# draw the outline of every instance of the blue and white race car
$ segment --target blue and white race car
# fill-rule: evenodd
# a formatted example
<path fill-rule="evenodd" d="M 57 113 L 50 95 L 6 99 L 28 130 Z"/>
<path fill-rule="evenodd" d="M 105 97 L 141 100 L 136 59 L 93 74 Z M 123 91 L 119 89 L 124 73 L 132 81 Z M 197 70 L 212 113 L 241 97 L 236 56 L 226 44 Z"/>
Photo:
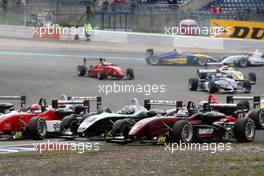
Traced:
<path fill-rule="evenodd" d="M 210 56 L 202 54 L 193 54 L 181 53 L 177 51 L 174 49 L 173 51 L 160 54 L 161 55 L 155 55 L 153 49 L 148 49 L 146 52 L 146 56 L 145 61 L 146 59 L 147 64 L 154 65 L 196 65 L 205 66 L 208 62 L 213 63 L 217 62 L 218 61 L 214 58 Z"/>
<path fill-rule="evenodd" d="M 189 79 L 189 90 L 194 91 L 198 90 L 207 91 L 210 93 L 250 93 L 251 91 L 251 84 L 250 80 L 236 81 L 232 76 L 218 71 L 216 72 L 204 72 L 201 74 L 198 69 L 198 78 L 193 78 Z"/>
<path fill-rule="evenodd" d="M 263 66 L 264 64 L 264 54 L 259 51 L 260 50 L 255 50 L 255 51 L 248 54 L 240 55 L 236 55 L 225 57 L 221 60 L 220 60 L 218 64 L 221 65 L 228 65 L 238 67 L 258 66 Z"/>

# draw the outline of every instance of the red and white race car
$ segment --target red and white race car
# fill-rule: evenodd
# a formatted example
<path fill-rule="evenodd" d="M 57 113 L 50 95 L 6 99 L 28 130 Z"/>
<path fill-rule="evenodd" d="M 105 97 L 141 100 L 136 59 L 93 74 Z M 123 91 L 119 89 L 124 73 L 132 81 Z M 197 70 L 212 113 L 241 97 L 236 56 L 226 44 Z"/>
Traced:
<path fill-rule="evenodd" d="M 67 100 L 52 100 L 52 107 L 47 105 L 47 101 L 43 98 L 40 99 L 38 104 L 34 104 L 27 108 L 25 106 L 19 111 L 11 111 L 7 113 L 0 115 L 0 138 L 31 138 L 36 140 L 40 139 L 44 139 L 48 134 L 58 134 L 60 131 L 60 126 L 61 122 L 65 116 L 76 113 L 84 113 L 89 110 L 90 106 L 90 101 L 97 101 L 97 107 L 101 106 L 101 98 L 89 97 L 72 97 L 68 97 Z M 14 97 L 17 99 L 19 96 L 8 96 L 10 101 Z M 26 105 L 26 102 L 23 102 L 23 105 Z M 72 105 L 74 106 L 67 106 Z"/>

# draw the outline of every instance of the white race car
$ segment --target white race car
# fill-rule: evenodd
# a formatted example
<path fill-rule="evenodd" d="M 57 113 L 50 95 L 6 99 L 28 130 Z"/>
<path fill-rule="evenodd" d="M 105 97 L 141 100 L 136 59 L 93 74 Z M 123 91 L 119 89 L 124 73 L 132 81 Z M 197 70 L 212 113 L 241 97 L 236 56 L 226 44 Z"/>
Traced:
<path fill-rule="evenodd" d="M 220 61 L 220 65 L 226 65 L 242 67 L 253 66 L 263 66 L 264 64 L 264 54 L 259 51 L 260 50 L 254 50 L 256 51 L 248 54 L 243 55 L 239 55 L 229 56 L 224 58 Z"/>

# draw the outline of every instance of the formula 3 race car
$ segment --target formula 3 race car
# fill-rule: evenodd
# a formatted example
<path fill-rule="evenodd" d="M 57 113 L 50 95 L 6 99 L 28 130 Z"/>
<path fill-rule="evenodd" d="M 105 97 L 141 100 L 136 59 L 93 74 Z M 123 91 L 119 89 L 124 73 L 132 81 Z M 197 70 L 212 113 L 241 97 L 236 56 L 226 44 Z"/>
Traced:
<path fill-rule="evenodd" d="M 219 62 L 220 65 L 227 65 L 239 67 L 256 66 L 263 66 L 264 64 L 264 54 L 260 52 L 258 51 L 260 50 L 254 50 L 256 51 L 248 54 L 242 55 L 237 55 L 225 57 L 221 60 Z"/>
<path fill-rule="evenodd" d="M 99 62 L 97 64 L 93 65 L 91 65 L 88 69 L 87 65 L 87 61 L 86 58 L 84 58 L 83 63 L 83 65 L 78 65 L 77 70 L 79 72 L 79 76 L 83 77 L 84 76 L 92 77 L 94 78 L 98 78 L 99 80 L 108 79 L 126 79 L 131 80 L 135 78 L 134 72 L 132 68 L 128 68 L 125 73 L 119 66 L 118 68 L 118 66 L 108 62 L 105 62 L 105 59 L 100 58 Z"/>
<path fill-rule="evenodd" d="M 60 125 L 61 122 L 64 117 L 71 114 L 80 112 L 80 108 L 80 107 L 76 105 L 83 105 L 84 107 L 89 105 L 89 100 L 53 100 L 52 103 L 53 107 L 47 106 L 47 101 L 43 98 L 39 99 L 39 104 L 34 104 L 29 107 L 25 107 L 20 111 L 13 111 L 9 113 L 0 116 L 0 132 L 1 138 L 31 138 L 35 140 L 44 139 L 48 135 L 53 135 L 59 133 Z M 65 108 L 66 104 L 71 104 L 75 108 Z M 59 108 L 59 104 L 64 106 L 64 108 Z"/>
<path fill-rule="evenodd" d="M 144 143 L 162 144 L 168 142 L 178 142 L 187 143 L 197 141 L 227 141 L 235 139 L 240 142 L 251 142 L 254 140 L 255 132 L 255 125 L 253 120 L 249 118 L 243 117 L 243 109 L 240 110 L 241 114 L 240 118 L 234 117 L 209 109 L 207 109 L 202 112 L 197 109 L 193 102 L 188 102 L 187 107 L 179 106 L 181 103 L 174 101 L 165 101 L 159 100 L 159 105 L 167 105 L 168 102 L 175 102 L 176 109 L 180 112 L 173 115 L 160 115 L 153 117 L 144 119 L 139 121 L 131 126 L 129 126 L 126 124 L 121 128 L 126 130 L 120 130 L 120 132 L 107 141 L 109 141 L 121 144 L 124 144 L 138 140 L 139 142 Z M 221 105 L 223 107 L 230 106 L 225 104 L 222 105 L 218 103 L 218 109 Z M 205 107 L 209 107 L 211 105 L 207 104 Z M 168 105 L 172 105 L 171 103 Z"/>
<path fill-rule="evenodd" d="M 153 49 L 148 49 L 146 52 L 146 57 L 145 59 L 147 64 L 154 65 L 197 65 L 204 66 L 209 62 L 213 63 L 218 61 L 216 59 L 210 56 L 202 54 L 188 54 L 177 52 L 176 50 L 158 55 L 155 55 Z"/>
<path fill-rule="evenodd" d="M 198 78 L 190 78 L 189 81 L 188 86 L 189 84 L 189 90 L 194 91 L 198 90 L 207 91 L 210 93 L 250 93 L 251 91 L 251 83 L 255 83 L 256 79 L 256 77 L 254 74 L 254 78 L 252 75 L 252 81 L 246 80 L 245 81 L 243 75 L 238 72 L 233 71 L 229 71 L 227 72 L 224 70 L 213 70 L 208 69 L 208 70 L 197 70 Z"/>
<path fill-rule="evenodd" d="M 114 122 L 120 119 L 130 118 L 135 120 L 145 118 L 147 117 L 147 111 L 144 107 L 140 106 L 137 100 L 138 99 L 132 99 L 130 105 L 128 106 L 124 106 L 121 110 L 116 113 L 112 113 L 111 110 L 107 108 L 96 113 L 89 113 L 85 114 L 82 116 L 69 116 L 64 119 L 61 126 L 62 138 L 69 138 L 84 137 L 89 138 L 98 137 L 102 137 L 107 133 L 108 133 L 112 130 L 112 126 Z"/>
<path fill-rule="evenodd" d="M 236 68 L 225 65 L 223 65 L 218 68 L 211 68 L 201 69 L 197 70 L 198 76 L 199 78 L 203 79 L 207 77 L 209 73 L 218 73 L 216 72 L 222 73 L 231 77 L 237 82 L 240 83 L 244 82 L 246 80 L 250 81 L 251 84 L 255 84 L 257 79 L 257 77 L 255 73 L 253 72 L 249 72 L 247 77 L 245 77 L 243 73 Z"/>

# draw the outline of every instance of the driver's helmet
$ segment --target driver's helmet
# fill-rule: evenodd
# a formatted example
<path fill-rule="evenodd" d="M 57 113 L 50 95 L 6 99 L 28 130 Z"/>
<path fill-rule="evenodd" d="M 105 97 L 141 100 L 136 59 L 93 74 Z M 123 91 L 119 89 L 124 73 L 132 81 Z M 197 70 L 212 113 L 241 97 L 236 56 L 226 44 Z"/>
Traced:
<path fill-rule="evenodd" d="M 135 111 L 134 107 L 130 106 L 124 106 L 121 111 L 122 114 L 133 114 Z"/>
<path fill-rule="evenodd" d="M 198 110 L 203 111 L 204 109 L 204 104 L 208 103 L 209 102 L 202 100 L 204 101 L 200 101 L 197 108 Z"/>
<path fill-rule="evenodd" d="M 218 78 L 222 77 L 222 74 L 221 73 L 217 73 L 216 72 L 215 77 Z"/>
<path fill-rule="evenodd" d="M 41 106 L 38 104 L 32 104 L 30 108 L 30 111 L 33 113 L 41 113 Z"/>
<path fill-rule="evenodd" d="M 219 69 L 224 70 L 228 70 L 230 68 L 226 65 L 224 65 Z"/>

